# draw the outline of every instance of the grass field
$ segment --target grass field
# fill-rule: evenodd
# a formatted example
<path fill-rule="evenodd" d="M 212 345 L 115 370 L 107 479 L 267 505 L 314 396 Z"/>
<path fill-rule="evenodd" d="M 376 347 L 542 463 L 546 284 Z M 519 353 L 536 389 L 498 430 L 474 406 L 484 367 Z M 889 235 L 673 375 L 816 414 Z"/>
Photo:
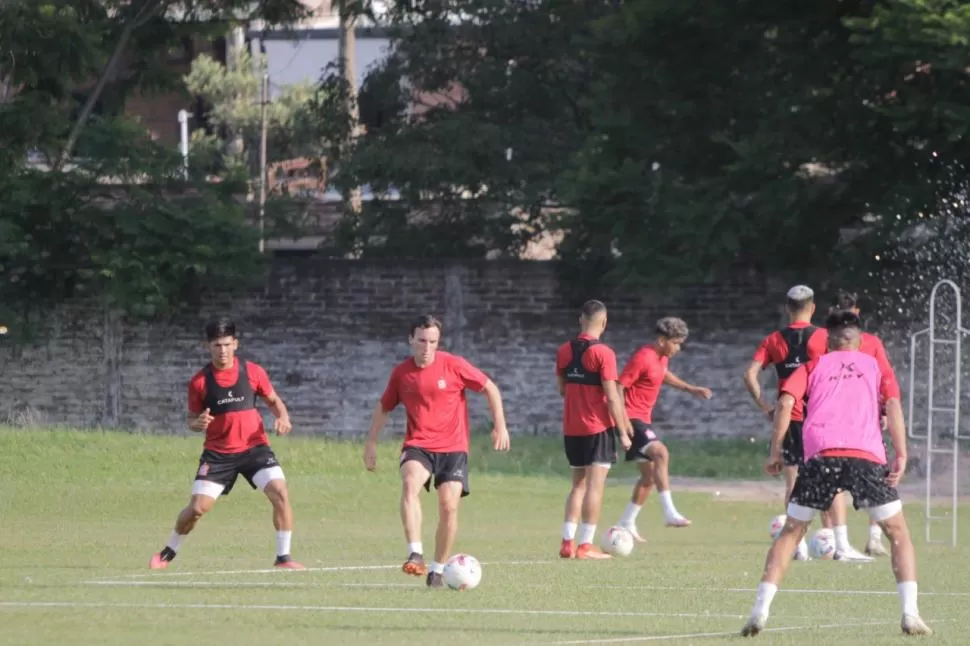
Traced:
<path fill-rule="evenodd" d="M 180 555 L 167 571 L 148 572 L 147 560 L 166 540 L 176 513 L 186 501 L 201 438 L 95 433 L 0 430 L 0 644 L 230 644 L 237 646 L 288 644 L 635 644 L 639 643 L 708 644 L 733 643 L 750 606 L 768 544 L 767 524 L 778 508 L 763 502 L 729 502 L 722 497 L 674 492 L 679 508 L 695 521 L 691 529 L 663 529 L 656 499 L 649 502 L 639 522 L 649 541 L 627 558 L 603 562 L 559 561 L 557 554 L 565 483 L 557 441 L 515 438 L 512 455 L 473 453 L 472 496 L 464 501 L 458 549 L 475 555 L 484 563 L 484 581 L 474 592 L 428 591 L 422 581 L 399 573 L 405 550 L 397 513 L 396 440 L 383 444 L 378 474 L 362 471 L 359 445 L 300 438 L 275 439 L 274 447 L 287 472 L 297 520 L 293 555 L 311 569 L 303 572 L 269 572 L 275 550 L 268 503 L 241 481 L 184 543 Z M 899 607 L 889 565 L 882 559 L 873 564 L 795 563 L 775 602 L 768 632 L 757 639 L 766 644 L 895 644 L 907 641 L 898 632 Z M 921 566 L 921 614 L 935 629 L 934 644 L 970 644 L 970 568 L 967 547 L 926 546 L 922 540 L 922 511 L 918 500 L 908 508 Z M 674 448 L 680 474 L 723 476 L 756 474 L 764 448 L 736 441 Z M 623 465 L 610 479 L 602 528 L 618 517 L 627 499 L 632 468 Z M 425 496 L 425 545 L 431 545 L 435 515 L 432 496 Z M 864 516 L 852 513 L 849 529 L 857 546 L 865 536 Z M 962 540 L 970 544 L 970 523 L 961 523 Z M 755 461 L 749 472 L 736 462 Z"/>

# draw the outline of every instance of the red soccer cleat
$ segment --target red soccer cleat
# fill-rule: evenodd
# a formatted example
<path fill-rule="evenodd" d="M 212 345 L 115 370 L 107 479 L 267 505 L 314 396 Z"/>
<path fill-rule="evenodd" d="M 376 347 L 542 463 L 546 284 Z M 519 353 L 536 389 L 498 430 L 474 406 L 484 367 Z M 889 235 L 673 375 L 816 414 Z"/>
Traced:
<path fill-rule="evenodd" d="M 301 570 L 306 569 L 303 565 L 293 560 L 288 556 L 285 557 L 277 557 L 277 558 L 273 566 L 278 569 Z"/>
<path fill-rule="evenodd" d="M 149 564 L 149 568 L 153 570 L 160 569 L 164 569 L 168 567 L 170 561 L 163 559 L 161 553 L 157 553 L 152 556 Z"/>
<path fill-rule="evenodd" d="M 576 554 L 575 542 L 571 539 L 562 539 L 559 556 L 564 559 L 570 559 L 575 558 Z"/>
<path fill-rule="evenodd" d="M 576 554 L 576 559 L 587 560 L 603 560 L 613 558 L 610 554 L 605 553 L 593 544 L 589 543 L 584 543 L 578 546 Z"/>

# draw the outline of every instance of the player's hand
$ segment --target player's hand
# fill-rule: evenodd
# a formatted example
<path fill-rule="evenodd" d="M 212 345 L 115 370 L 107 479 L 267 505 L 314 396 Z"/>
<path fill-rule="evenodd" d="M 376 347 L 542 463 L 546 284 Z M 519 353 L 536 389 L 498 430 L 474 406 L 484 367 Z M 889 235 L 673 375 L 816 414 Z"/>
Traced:
<path fill-rule="evenodd" d="M 365 445 L 363 459 L 365 467 L 368 471 L 375 471 L 377 464 L 377 457 L 376 444 L 368 441 Z"/>
<path fill-rule="evenodd" d="M 633 432 L 632 434 L 632 428 L 627 431 L 620 431 L 619 436 L 621 446 L 625 451 L 630 449 L 632 446 Z"/>
<path fill-rule="evenodd" d="M 210 423 L 215 419 L 210 413 L 210 409 L 206 408 L 200 415 L 196 417 L 190 422 L 189 426 L 191 430 L 199 432 L 205 431 Z"/>
<path fill-rule="evenodd" d="M 275 420 L 274 425 L 274 429 L 277 435 L 284 435 L 288 433 L 292 430 L 292 426 L 288 416 L 284 416 Z"/>
<path fill-rule="evenodd" d="M 767 417 L 769 421 L 773 421 L 774 413 L 774 408 L 770 407 L 767 407 L 762 409 L 762 413 Z"/>
<path fill-rule="evenodd" d="M 494 426 L 491 435 L 493 449 L 497 451 L 508 451 L 510 447 L 510 436 L 506 427 L 504 426 Z"/>
<path fill-rule="evenodd" d="M 765 473 L 774 477 L 781 475 L 783 468 L 783 461 L 779 451 L 772 450 L 765 465 Z"/>
<path fill-rule="evenodd" d="M 899 483 L 906 469 L 907 464 L 907 460 L 906 456 L 901 456 L 897 455 L 893 461 L 889 473 L 885 479 L 886 484 L 892 487 L 896 487 Z"/>
<path fill-rule="evenodd" d="M 691 392 L 694 396 L 706 400 L 710 400 L 713 395 L 712 391 L 708 388 L 704 387 L 694 387 Z"/>

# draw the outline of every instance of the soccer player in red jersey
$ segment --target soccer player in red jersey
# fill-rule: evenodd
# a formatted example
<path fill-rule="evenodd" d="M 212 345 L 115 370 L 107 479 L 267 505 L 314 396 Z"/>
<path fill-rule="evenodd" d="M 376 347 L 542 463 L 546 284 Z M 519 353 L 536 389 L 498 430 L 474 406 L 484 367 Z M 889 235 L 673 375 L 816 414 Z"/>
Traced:
<path fill-rule="evenodd" d="M 668 361 L 679 352 L 689 333 L 688 325 L 680 318 L 667 317 L 658 321 L 655 329 L 657 337 L 655 341 L 638 349 L 624 368 L 619 378 L 627 411 L 634 433 L 632 446 L 626 453 L 626 461 L 637 461 L 641 477 L 634 486 L 631 500 L 618 524 L 628 530 L 637 542 L 645 542 L 637 531 L 636 519 L 652 488 L 656 484 L 666 524 L 672 527 L 688 527 L 692 522 L 680 514 L 673 503 L 669 485 L 669 454 L 667 448 L 652 429 L 652 413 L 664 383 L 705 400 L 713 397 L 710 389 L 687 383 L 668 370 Z"/>
<path fill-rule="evenodd" d="M 265 370 L 256 363 L 236 358 L 238 343 L 235 324 L 229 318 L 221 318 L 207 323 L 204 332 L 212 362 L 193 376 L 188 385 L 188 424 L 192 431 L 205 433 L 204 449 L 201 455 L 189 504 L 179 514 L 168 544 L 151 558 L 150 569 L 164 569 L 174 559 L 184 538 L 212 508 L 219 496 L 229 494 L 238 476 L 242 475 L 253 488 L 262 491 L 272 504 L 277 547 L 275 567 L 286 569 L 304 569 L 290 555 L 293 519 L 284 472 L 269 445 L 261 414 L 256 407 L 256 397 L 260 396 L 276 418 L 274 426 L 277 435 L 287 434 L 292 430 L 287 408 L 276 393 Z"/>
<path fill-rule="evenodd" d="M 563 431 L 565 453 L 572 471 L 572 486 L 566 502 L 560 558 L 605 559 L 610 557 L 593 544 L 600 514 L 605 483 L 609 470 L 616 460 L 616 433 L 618 429 L 623 449 L 630 449 L 633 433 L 618 386 L 617 364 L 614 351 L 599 340 L 607 325 L 607 308 L 601 301 L 591 300 L 583 305 L 580 320 L 580 336 L 560 346 L 557 354 L 556 371 L 558 388 L 564 399 Z M 575 539 L 580 518 L 578 546 Z"/>
<path fill-rule="evenodd" d="M 409 554 L 402 568 L 405 573 L 417 576 L 427 573 L 426 585 L 433 588 L 442 588 L 444 565 L 451 552 L 458 529 L 458 510 L 460 499 L 470 494 L 468 473 L 469 425 L 466 396 L 468 390 L 484 393 L 493 418 L 492 443 L 496 451 L 508 451 L 510 443 L 500 391 L 488 376 L 462 357 L 438 350 L 442 325 L 434 316 L 424 315 L 411 324 L 409 335 L 412 356 L 396 366 L 391 373 L 384 392 L 375 408 L 364 451 L 364 463 L 367 470 L 374 471 L 377 463 L 376 442 L 393 409 L 403 403 L 407 416 L 406 434 L 399 460 L 402 489 L 400 512 Z M 429 492 L 433 477 L 437 493 L 439 517 L 436 535 L 434 560 L 427 569 L 423 555 L 422 534 L 422 512 L 419 494 L 422 486 Z"/>

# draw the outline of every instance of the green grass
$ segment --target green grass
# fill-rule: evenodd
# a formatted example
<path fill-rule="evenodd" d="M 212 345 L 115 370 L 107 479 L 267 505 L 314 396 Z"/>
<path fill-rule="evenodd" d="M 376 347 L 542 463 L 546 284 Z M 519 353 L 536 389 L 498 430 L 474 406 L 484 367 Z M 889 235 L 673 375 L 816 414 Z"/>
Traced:
<path fill-rule="evenodd" d="M 558 441 L 518 437 L 511 455 L 499 456 L 478 448 L 473 455 L 472 496 L 464 500 L 458 547 L 485 562 L 483 585 L 471 592 L 432 591 L 396 570 L 405 555 L 398 516 L 397 441 L 382 443 L 378 473 L 366 473 L 360 465 L 360 445 L 299 438 L 275 439 L 273 445 L 287 473 L 297 520 L 293 555 L 311 568 L 376 566 L 372 569 L 258 573 L 273 562 L 273 537 L 268 504 L 242 482 L 202 521 L 168 571 L 149 574 L 146 560 L 166 541 L 175 513 L 186 502 L 201 438 L 88 432 L 0 430 L 0 609 L 4 644 L 167 644 L 206 643 L 261 646 L 268 644 L 543 644 L 566 641 L 620 640 L 624 643 L 731 644 L 749 608 L 768 544 L 767 525 L 777 506 L 675 492 L 678 507 L 696 522 L 687 530 L 664 529 L 655 499 L 644 508 L 639 525 L 650 541 L 627 558 L 604 562 L 563 562 L 556 558 L 565 485 Z M 761 643 L 867 645 L 907 643 L 898 633 L 898 605 L 888 564 L 883 560 L 873 564 L 794 563 L 775 603 L 769 628 L 790 630 L 764 634 Z M 909 514 L 920 560 L 923 616 L 937 629 L 936 644 L 966 644 L 970 623 L 963 610 L 970 595 L 970 549 L 923 545 L 921 509 L 912 503 Z M 756 475 L 764 449 L 740 441 L 671 446 L 675 469 L 686 475 Z M 618 517 L 626 502 L 629 484 L 610 479 L 601 527 Z M 432 542 L 435 511 L 432 496 L 425 496 L 425 545 Z M 856 544 L 865 537 L 865 518 L 853 513 L 849 529 Z M 964 542 L 970 542 L 970 522 L 960 521 Z M 747 474 L 737 461 L 755 462 Z M 616 471 L 632 476 L 630 465 Z"/>

